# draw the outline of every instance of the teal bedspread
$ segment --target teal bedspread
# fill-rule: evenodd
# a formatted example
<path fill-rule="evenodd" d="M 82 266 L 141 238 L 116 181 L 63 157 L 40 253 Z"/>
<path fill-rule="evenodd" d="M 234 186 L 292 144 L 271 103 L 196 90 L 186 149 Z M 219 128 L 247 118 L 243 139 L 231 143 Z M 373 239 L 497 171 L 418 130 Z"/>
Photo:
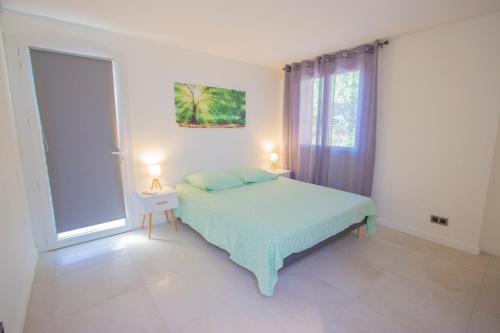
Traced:
<path fill-rule="evenodd" d="M 355 224 L 368 217 L 367 230 L 369 234 L 375 233 L 373 219 L 377 213 L 370 198 L 329 188 L 280 177 L 277 179 L 215 192 L 206 192 L 186 183 L 177 184 L 180 202 L 177 213 L 180 218 L 198 232 L 209 242 L 229 252 L 231 260 L 253 272 L 257 279 L 260 291 L 264 295 L 271 296 L 278 281 L 278 271 L 283 265 L 283 260 L 291 254 L 305 250 Z"/>

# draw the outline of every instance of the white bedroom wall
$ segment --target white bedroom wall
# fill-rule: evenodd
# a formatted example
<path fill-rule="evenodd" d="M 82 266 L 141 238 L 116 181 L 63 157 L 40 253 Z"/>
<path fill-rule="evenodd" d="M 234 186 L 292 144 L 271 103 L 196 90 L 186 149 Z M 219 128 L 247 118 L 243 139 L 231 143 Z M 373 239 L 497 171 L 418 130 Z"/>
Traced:
<path fill-rule="evenodd" d="M 4 322 L 5 332 L 22 333 L 25 315 L 27 307 L 37 258 L 30 227 L 26 195 L 23 177 L 21 173 L 21 161 L 15 131 L 11 100 L 7 78 L 2 31 L 0 26 L 0 151 L 2 156 L 0 166 L 0 300 L 0 321 Z"/>
<path fill-rule="evenodd" d="M 150 184 L 144 157 L 151 154 L 162 156 L 162 184 L 173 185 L 193 170 L 210 169 L 224 169 L 236 166 L 265 166 L 267 162 L 263 144 L 269 142 L 278 148 L 280 140 L 281 96 L 281 71 L 238 61 L 217 57 L 149 41 L 69 23 L 7 11 L 5 15 L 5 37 L 9 70 L 17 70 L 17 48 L 20 42 L 30 45 L 41 46 L 57 45 L 66 51 L 93 53 L 94 45 L 118 55 L 120 66 L 120 89 L 125 97 L 125 104 L 121 107 L 128 110 L 129 130 L 131 149 L 127 151 L 130 158 L 134 159 L 132 166 L 134 177 L 131 181 L 133 188 L 142 188 Z M 224 129 L 192 129 L 179 127 L 175 121 L 173 82 L 197 83 L 246 91 L 247 109 L 246 128 Z M 16 92 L 29 89 L 26 87 L 17 87 Z"/>
<path fill-rule="evenodd" d="M 480 244 L 482 251 L 500 256 L 500 122 L 499 120 L 495 152 L 488 189 L 488 193 L 483 225 L 482 228 Z"/>
<path fill-rule="evenodd" d="M 490 15 L 392 39 L 389 46 L 381 50 L 379 74 L 378 139 L 373 196 L 379 212 L 379 223 L 419 236 L 472 252 L 479 252 L 479 240 L 488 187 L 500 111 L 500 13 Z M 449 226 L 445 227 L 429 223 L 430 214 L 449 217 Z"/>

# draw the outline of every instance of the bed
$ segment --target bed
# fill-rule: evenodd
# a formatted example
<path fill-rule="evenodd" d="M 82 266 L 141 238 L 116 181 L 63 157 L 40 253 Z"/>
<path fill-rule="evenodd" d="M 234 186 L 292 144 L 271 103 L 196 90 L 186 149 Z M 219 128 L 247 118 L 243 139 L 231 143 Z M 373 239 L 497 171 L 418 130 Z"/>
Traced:
<path fill-rule="evenodd" d="M 208 192 L 186 183 L 179 183 L 176 187 L 179 194 L 179 207 L 176 212 L 183 221 L 199 233 L 209 242 L 227 251 L 234 262 L 254 273 L 257 279 L 260 292 L 264 295 L 271 296 L 278 281 L 278 272 L 284 264 L 295 260 L 312 248 L 320 246 L 343 231 L 364 225 L 369 235 L 375 232 L 373 220 L 376 214 L 372 200 L 367 197 L 316 185 L 306 183 L 282 177 L 276 179 L 220 191 Z"/>

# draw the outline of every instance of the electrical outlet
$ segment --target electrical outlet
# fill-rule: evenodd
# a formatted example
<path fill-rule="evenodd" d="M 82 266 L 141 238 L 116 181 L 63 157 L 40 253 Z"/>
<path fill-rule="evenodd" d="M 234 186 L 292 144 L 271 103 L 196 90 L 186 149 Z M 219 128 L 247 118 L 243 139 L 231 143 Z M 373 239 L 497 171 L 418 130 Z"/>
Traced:
<path fill-rule="evenodd" d="M 445 226 L 448 226 L 448 218 L 435 215 L 431 215 L 430 220 L 431 223 L 434 223 Z"/>

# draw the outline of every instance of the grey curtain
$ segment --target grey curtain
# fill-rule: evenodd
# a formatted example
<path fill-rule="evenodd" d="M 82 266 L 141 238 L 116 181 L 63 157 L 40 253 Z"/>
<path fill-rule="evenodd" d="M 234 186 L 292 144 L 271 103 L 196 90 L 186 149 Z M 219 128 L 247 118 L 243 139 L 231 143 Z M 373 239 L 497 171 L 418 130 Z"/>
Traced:
<path fill-rule="evenodd" d="M 315 59 L 287 65 L 285 75 L 283 125 L 283 155 L 284 167 L 291 170 L 294 178 L 303 181 L 347 191 L 367 196 L 371 195 L 375 154 L 376 125 L 377 69 L 378 42 L 366 44 L 353 49 L 321 56 Z"/>

